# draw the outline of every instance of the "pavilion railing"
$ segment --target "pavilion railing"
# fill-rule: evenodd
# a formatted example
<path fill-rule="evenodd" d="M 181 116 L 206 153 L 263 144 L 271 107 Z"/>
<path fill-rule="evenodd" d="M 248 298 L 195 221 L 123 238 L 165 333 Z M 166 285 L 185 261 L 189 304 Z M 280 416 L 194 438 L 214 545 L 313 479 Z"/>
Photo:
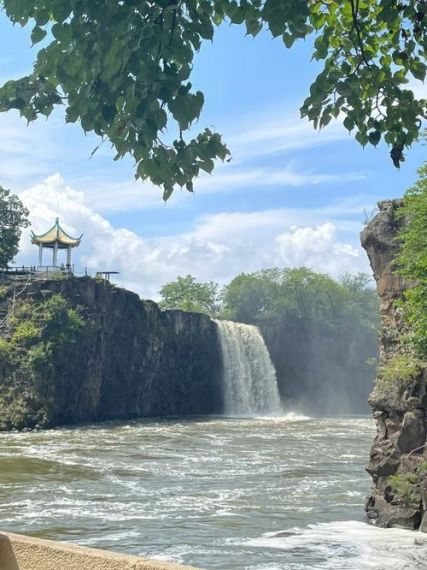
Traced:
<path fill-rule="evenodd" d="M 36 280 L 50 278 L 50 277 L 72 275 L 74 267 L 56 266 L 15 266 L 13 267 L 0 268 L 0 281 L 5 282 L 26 279 Z"/>

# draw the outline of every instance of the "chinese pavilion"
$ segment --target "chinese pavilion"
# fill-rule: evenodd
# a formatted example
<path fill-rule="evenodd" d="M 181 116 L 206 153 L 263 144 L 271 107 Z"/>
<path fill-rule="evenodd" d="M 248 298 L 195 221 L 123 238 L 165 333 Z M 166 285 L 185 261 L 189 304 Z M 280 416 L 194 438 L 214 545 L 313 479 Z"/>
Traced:
<path fill-rule="evenodd" d="M 39 266 L 43 266 L 43 248 L 52 249 L 53 253 L 52 262 L 52 267 L 57 267 L 57 260 L 58 250 L 67 250 L 67 268 L 71 269 L 71 250 L 74 248 L 79 246 L 82 238 L 83 234 L 78 238 L 74 238 L 68 235 L 62 228 L 59 223 L 59 218 L 56 218 L 55 225 L 45 233 L 37 236 L 33 231 L 31 238 L 32 243 L 39 246 Z"/>

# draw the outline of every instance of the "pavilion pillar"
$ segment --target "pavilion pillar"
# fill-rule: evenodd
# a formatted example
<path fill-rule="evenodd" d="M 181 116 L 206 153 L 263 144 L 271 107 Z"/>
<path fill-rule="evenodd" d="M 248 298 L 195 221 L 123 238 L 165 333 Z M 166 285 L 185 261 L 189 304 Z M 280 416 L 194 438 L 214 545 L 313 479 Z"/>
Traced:
<path fill-rule="evenodd" d="M 70 269 L 71 265 L 71 246 L 69 246 L 67 250 L 67 265 Z"/>
<path fill-rule="evenodd" d="M 43 253 L 43 246 L 40 242 L 39 247 L 39 267 L 43 266 L 42 265 Z"/>
<path fill-rule="evenodd" d="M 53 250 L 53 266 L 56 267 L 57 265 L 57 242 L 55 242 Z"/>

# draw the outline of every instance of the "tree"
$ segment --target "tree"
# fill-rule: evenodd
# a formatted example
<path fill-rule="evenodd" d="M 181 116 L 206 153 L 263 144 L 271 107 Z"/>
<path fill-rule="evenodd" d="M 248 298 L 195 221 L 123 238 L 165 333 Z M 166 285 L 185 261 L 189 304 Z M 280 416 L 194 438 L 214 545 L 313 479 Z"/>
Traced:
<path fill-rule="evenodd" d="M 28 211 L 23 205 L 19 198 L 8 190 L 0 187 L 0 268 L 6 268 L 19 251 L 19 245 L 22 229 L 28 227 L 29 223 L 28 218 Z"/>
<path fill-rule="evenodd" d="M 346 274 L 341 278 L 339 282 L 343 289 L 345 298 L 346 310 L 349 315 L 354 315 L 369 328 L 377 330 L 379 325 L 378 295 L 376 289 L 372 287 L 373 279 L 368 275 L 364 273 L 359 273 L 355 275 Z"/>
<path fill-rule="evenodd" d="M 228 285 L 224 287 L 222 294 L 222 299 L 224 307 L 223 312 L 225 317 L 241 322 L 251 322 L 256 318 L 267 316 L 278 313 L 277 305 L 280 300 L 280 288 L 281 272 L 277 269 L 263 270 L 249 274 L 243 273 L 235 277 Z"/>
<path fill-rule="evenodd" d="M 351 322 L 370 329 L 376 329 L 378 322 L 378 298 L 374 289 L 369 287 L 369 278 L 363 274 L 355 276 L 344 276 L 339 283 L 328 275 L 315 272 L 307 267 L 296 268 L 272 269 L 259 271 L 251 274 L 242 274 L 233 279 L 223 290 L 224 314 L 235 320 L 246 322 L 255 322 L 261 319 L 278 319 L 292 317 L 308 321 L 320 321 L 329 326 L 340 326 Z"/>
<path fill-rule="evenodd" d="M 176 280 L 166 284 L 160 289 L 161 301 L 159 304 L 162 309 L 178 309 L 186 311 L 205 313 L 212 317 L 216 317 L 218 310 L 218 284 L 213 282 L 203 283 L 199 283 L 191 274 L 184 277 L 178 276 Z"/>
<path fill-rule="evenodd" d="M 43 42 L 30 75 L 5 83 L 0 90 L 0 112 L 16 108 L 29 122 L 41 115 L 49 116 L 55 105 L 65 105 L 66 122 L 80 122 L 85 132 L 92 131 L 112 143 L 118 159 L 129 153 L 136 162 L 136 178 L 147 179 L 162 187 L 165 200 L 177 185 L 193 191 L 193 181 L 201 171 L 212 172 L 215 159 L 227 160 L 230 154 L 219 134 L 207 129 L 189 140 L 184 136 L 194 121 L 200 116 L 205 96 L 199 91 L 194 92 L 190 80 L 194 55 L 205 41 L 213 39 L 215 27 L 226 22 L 245 26 L 248 34 L 255 36 L 263 29 L 268 29 L 273 37 L 281 38 L 288 49 L 297 41 L 311 36 L 314 41 L 313 58 L 323 62 L 323 68 L 311 86 L 310 93 L 301 108 L 301 114 L 322 129 L 334 118 L 342 116 L 346 127 L 362 145 L 377 145 L 382 138 L 390 145 L 393 163 L 398 167 L 404 159 L 403 152 L 419 136 L 422 120 L 426 115 L 427 100 L 418 100 L 406 85 L 412 78 L 423 80 L 426 74 L 425 45 L 427 0 L 59 0 L 0 0 L 6 14 L 13 23 L 32 26 L 31 38 L 34 44 Z M 169 133 L 167 140 L 160 139 L 168 125 Z"/>

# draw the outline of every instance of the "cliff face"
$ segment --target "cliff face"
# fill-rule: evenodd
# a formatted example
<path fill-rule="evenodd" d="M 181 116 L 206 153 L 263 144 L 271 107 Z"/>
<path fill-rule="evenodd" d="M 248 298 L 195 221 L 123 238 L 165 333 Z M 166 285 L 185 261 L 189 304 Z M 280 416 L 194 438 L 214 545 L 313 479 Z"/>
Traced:
<path fill-rule="evenodd" d="M 175 311 L 161 311 L 152 301 L 141 301 L 135 293 L 113 287 L 104 282 L 86 278 L 34 282 L 25 292 L 25 298 L 38 301 L 59 292 L 83 317 L 85 324 L 77 342 L 68 342 L 36 379 L 29 380 L 9 367 L 0 366 L 0 386 L 13 391 L 14 397 L 0 409 L 0 422 L 4 427 L 49 426 L 99 420 L 153 416 L 218 413 L 222 410 L 221 359 L 215 324 L 205 315 Z M 13 417 L 19 417 L 22 425 L 14 425 Z"/>
<path fill-rule="evenodd" d="M 341 413 L 365 413 L 370 410 L 366 400 L 372 388 L 375 371 L 366 361 L 377 357 L 377 340 L 375 331 L 367 333 L 365 329 L 359 333 L 351 325 L 334 328 L 320 322 L 308 322 L 301 319 L 288 317 L 283 319 L 257 323 L 261 330 L 276 369 L 280 392 L 285 406 L 310 414 L 336 414 L 338 409 Z"/>
<path fill-rule="evenodd" d="M 53 426 L 111 419 L 179 415 L 215 414 L 223 412 L 222 358 L 217 325 L 205 315 L 178 311 L 161 311 L 155 303 L 141 300 L 136 294 L 90 278 L 72 278 L 68 279 L 33 282 L 18 299 L 22 305 L 14 311 L 22 320 L 0 328 L 0 429 Z M 350 413 L 367 411 L 367 396 L 372 386 L 373 368 L 365 364 L 367 359 L 376 355 L 377 342 L 374 334 L 358 333 L 350 325 L 337 328 L 297 318 L 258 322 L 277 371 L 279 389 L 285 406 L 308 414 Z M 73 336 L 64 335 L 64 315 L 58 319 L 49 339 L 39 338 L 37 328 L 41 324 L 46 327 L 44 311 L 52 312 L 46 304 L 58 294 L 84 320 L 84 327 Z M 12 301 L 12 290 L 5 296 L 0 287 L 0 325 Z M 63 336 L 63 342 L 55 342 Z"/>
<path fill-rule="evenodd" d="M 401 339 L 406 330 L 406 326 L 402 319 L 402 312 L 397 302 L 402 298 L 404 290 L 413 284 L 393 273 L 393 262 L 399 247 L 397 236 L 400 222 L 396 218 L 396 210 L 401 204 L 400 200 L 379 202 L 379 213 L 367 226 L 361 234 L 361 242 L 368 254 L 377 284 L 378 293 L 381 300 L 381 314 L 380 365 L 387 366 L 394 362 L 394 373 L 386 376 L 380 374 L 369 400 L 374 412 L 377 428 L 377 433 L 370 454 L 370 461 L 367 469 L 373 479 L 374 487 L 366 505 L 368 517 L 381 526 L 399 525 L 409 528 L 419 528 L 426 506 L 427 451 L 424 446 L 426 442 L 426 425 L 427 395 L 426 390 L 427 370 L 422 368 L 408 371 L 407 357 Z"/>

